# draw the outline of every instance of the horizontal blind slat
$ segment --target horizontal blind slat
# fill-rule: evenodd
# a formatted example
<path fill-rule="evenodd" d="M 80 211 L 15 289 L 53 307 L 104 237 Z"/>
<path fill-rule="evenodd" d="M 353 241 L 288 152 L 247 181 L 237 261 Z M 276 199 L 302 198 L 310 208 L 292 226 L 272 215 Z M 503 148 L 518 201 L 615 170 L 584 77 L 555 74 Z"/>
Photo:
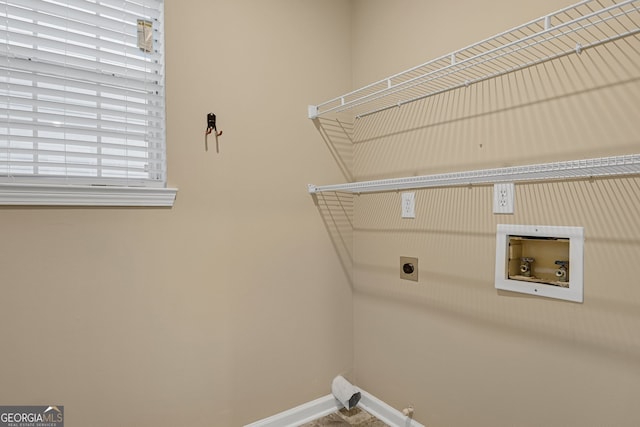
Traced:
<path fill-rule="evenodd" d="M 66 68 L 66 73 L 63 74 L 64 66 L 40 63 L 17 58 L 10 58 L 6 57 L 0 57 L 0 70 L 3 70 L 4 76 L 9 77 L 14 69 L 20 71 L 28 71 L 35 75 L 33 79 L 38 80 L 39 76 L 52 77 L 59 77 L 68 81 L 76 81 L 91 85 L 91 83 L 104 85 L 116 88 L 131 90 L 136 90 L 140 92 L 161 92 L 163 89 L 162 75 L 158 76 L 161 80 L 138 80 L 134 79 L 129 76 L 118 76 L 102 73 L 70 68 Z"/>
<path fill-rule="evenodd" d="M 104 27 L 115 26 L 117 22 L 111 19 L 101 18 L 101 15 L 112 16 L 116 13 L 113 8 L 108 8 L 103 4 L 110 4 L 115 7 L 132 6 L 132 2 L 112 2 L 100 1 L 94 3 L 83 0 L 64 0 L 64 4 L 57 4 L 48 0 L 11 0 L 2 2 L 27 9 L 36 10 L 84 22 L 91 22 Z M 160 16 L 159 11 L 157 7 L 141 8 L 137 7 L 135 11 L 122 13 L 133 21 L 138 18 L 143 19 L 157 20 Z M 68 5 L 72 7 L 64 7 Z"/>
<path fill-rule="evenodd" d="M 69 17 L 53 15 L 40 10 L 30 10 L 20 7 L 8 6 L 4 9 L 0 8 L 0 27 L 13 33 L 17 30 L 30 31 L 49 36 L 59 36 L 63 33 L 65 39 L 76 42 L 97 41 L 102 47 L 121 45 L 137 47 L 137 20 L 132 20 L 128 22 L 115 22 L 92 14 L 91 23 Z M 153 41 L 161 46 L 163 41 L 155 25 Z M 17 24 L 12 20 L 6 20 L 10 17 L 19 15 L 22 20 Z M 140 55 L 149 54 L 140 50 Z"/>
<path fill-rule="evenodd" d="M 153 87 L 140 89 L 116 87 L 104 84 L 98 84 L 63 78 L 31 73 L 26 71 L 13 69 L 7 70 L 0 65 L 0 91 L 5 91 L 7 83 L 7 78 L 3 78 L 2 71 L 8 71 L 5 76 L 9 78 L 12 92 L 23 94 L 44 94 L 61 97 L 65 96 L 81 101 L 91 101 L 109 103 L 117 103 L 123 106 L 128 105 L 132 107 L 143 105 L 149 111 L 163 112 L 162 108 L 155 106 L 162 104 L 162 96 L 152 92 Z M 134 98 L 140 101 L 133 102 Z M 39 85 L 35 86 L 35 80 Z"/>
<path fill-rule="evenodd" d="M 148 164 L 145 159 L 113 159 L 105 158 L 101 159 L 100 163 L 90 162 L 83 163 L 80 156 L 72 156 L 66 155 L 67 161 L 63 163 L 59 162 L 49 162 L 42 160 L 37 161 L 33 160 L 17 161 L 13 160 L 9 163 L 0 159 L 0 166 L 6 165 L 17 166 L 24 168 L 48 168 L 51 170 L 59 169 L 57 170 L 66 169 L 83 170 L 85 174 L 90 174 L 93 170 L 104 169 L 137 172 L 148 171 Z M 95 160 L 95 158 L 90 158 L 85 156 L 84 158 L 88 160 Z M 109 160 L 114 160 L 110 163 L 104 163 Z M 37 156 L 43 158 L 47 156 Z"/>
<path fill-rule="evenodd" d="M 68 114 L 64 109 L 58 113 L 37 111 L 38 112 L 13 109 L 7 109 L 3 111 L 0 109 L 0 120 L 15 121 L 21 120 L 30 123 L 36 127 L 41 124 L 54 126 L 58 128 L 67 129 L 83 129 L 87 130 L 102 129 L 118 130 L 124 133 L 130 133 L 143 135 L 149 130 L 149 125 L 145 123 L 131 123 L 125 114 L 125 121 L 121 121 L 112 119 L 107 119 L 100 117 L 84 117 Z M 96 116 L 103 114 L 100 111 Z"/>
<path fill-rule="evenodd" d="M 120 151 L 124 150 L 128 152 L 132 158 L 139 158 L 144 154 L 152 154 L 157 157 L 164 154 L 163 149 L 157 148 L 152 148 L 153 144 L 138 147 L 137 145 L 102 142 L 96 142 L 92 143 L 84 141 L 76 143 L 72 140 L 64 140 L 52 138 L 31 138 L 23 136 L 12 136 L 8 138 L 4 135 L 0 135 L 0 155 L 8 153 L 30 154 L 39 153 L 47 153 L 51 154 L 68 152 L 73 153 L 81 153 L 80 149 L 106 149 L 112 151 Z M 23 147 L 33 147 L 37 145 L 39 147 L 47 147 L 46 149 L 40 148 L 36 149 Z M 61 148 L 58 151 L 50 147 L 57 147 Z M 156 157 L 152 157 L 150 162 Z"/>
<path fill-rule="evenodd" d="M 114 28 L 107 28 L 107 25 L 113 22 L 105 19 L 102 23 L 100 17 L 95 17 L 91 20 L 95 23 L 88 23 L 83 20 L 73 19 L 73 16 L 61 17 L 47 13 L 43 10 L 30 10 L 20 7 L 8 5 L 3 9 L 0 8 L 0 17 L 13 16 L 19 15 L 22 18 L 27 19 L 32 21 L 45 22 L 50 25 L 60 28 L 66 28 L 74 33 L 69 36 L 74 38 L 76 33 L 94 35 L 102 39 L 127 41 L 131 38 L 134 45 L 137 38 L 137 22 L 132 22 L 131 25 L 119 25 Z M 5 19 L 1 19 L 0 25 L 5 26 Z"/>
<path fill-rule="evenodd" d="M 124 140 L 128 139 L 135 140 L 144 140 L 147 134 L 143 133 L 126 132 L 92 128 L 87 128 L 67 126 L 64 128 L 50 124 L 40 123 L 37 126 L 37 131 L 42 132 L 47 132 L 55 134 L 62 134 L 81 136 L 109 137 Z M 19 121 L 17 120 L 13 123 L 11 123 L 11 129 L 34 130 L 34 122 Z"/>
<path fill-rule="evenodd" d="M 68 50 L 70 40 L 54 40 L 41 38 L 47 35 L 61 37 L 63 32 L 58 30 L 28 34 L 24 34 L 4 29 L 0 25 L 0 41 L 6 43 L 9 50 L 14 53 L 27 52 L 30 60 L 60 58 L 57 62 L 63 61 L 67 62 L 71 58 L 70 54 L 87 58 L 90 63 L 109 64 L 113 67 L 133 67 L 138 70 L 147 70 L 159 73 L 160 65 L 149 60 L 149 55 L 140 55 L 140 50 L 135 46 L 106 42 L 99 39 L 77 38 L 72 40 L 83 45 L 74 45 L 72 50 Z M 32 31 L 38 31 L 38 25 L 30 25 L 25 27 Z M 50 53 L 57 50 L 54 56 Z M 32 47 L 21 46 L 30 44 Z"/>
<path fill-rule="evenodd" d="M 136 80 L 147 83 L 153 83 L 159 80 L 159 76 L 157 77 L 151 73 L 159 72 L 159 70 L 150 70 L 156 66 L 150 66 L 148 70 L 128 68 L 126 63 L 121 65 L 105 62 L 101 62 L 99 59 L 100 52 L 94 50 L 90 51 L 97 56 L 92 58 L 86 57 L 82 58 L 68 55 L 62 55 L 48 51 L 31 49 L 22 46 L 8 45 L 10 52 L 15 58 L 9 57 L 10 61 L 12 58 L 14 66 L 23 65 L 22 69 L 35 71 L 47 69 L 52 74 L 63 76 L 71 76 L 75 74 L 85 74 L 89 73 L 93 76 L 100 77 L 109 76 L 119 79 L 124 78 L 132 80 Z"/>
<path fill-rule="evenodd" d="M 128 178 L 124 179 L 120 178 L 101 177 L 101 184 L 95 184 L 95 179 L 79 177 L 74 177 L 71 179 L 63 177 L 50 176 L 46 177 L 24 177 L 19 175 L 15 175 L 10 178 L 4 178 L 0 176 L 0 182 L 15 184 L 56 185 L 77 185 L 101 187 L 114 186 L 140 187 L 157 188 L 161 188 L 165 187 L 164 183 L 156 180 L 137 178 Z"/>
<path fill-rule="evenodd" d="M 133 120 L 137 122 L 162 119 L 162 115 L 150 116 L 146 111 L 136 112 L 132 112 L 133 108 L 125 109 L 106 108 L 102 105 L 97 106 L 74 104 L 70 103 L 68 99 L 57 101 L 44 100 L 12 96 L 3 96 L 1 88 L 0 91 L 0 110 L 6 108 L 9 112 L 13 109 L 18 109 L 15 111 L 23 111 L 28 108 L 32 111 L 36 109 L 45 109 L 49 111 L 58 111 L 58 114 L 64 117 L 82 117 L 82 115 L 92 117 L 96 120 L 98 116 L 102 116 L 102 120 L 106 122 L 117 122 L 121 123 Z M 7 108 L 7 103 L 12 106 Z M 136 110 L 140 110 L 139 105 Z"/>

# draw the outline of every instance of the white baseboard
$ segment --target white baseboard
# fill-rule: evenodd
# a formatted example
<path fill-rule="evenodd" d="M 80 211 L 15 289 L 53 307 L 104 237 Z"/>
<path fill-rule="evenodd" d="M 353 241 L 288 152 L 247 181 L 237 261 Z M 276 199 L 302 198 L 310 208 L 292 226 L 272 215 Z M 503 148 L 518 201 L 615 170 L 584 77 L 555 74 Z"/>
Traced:
<path fill-rule="evenodd" d="M 335 412 L 342 408 L 342 404 L 331 394 L 272 416 L 247 425 L 244 427 L 297 427 L 303 424 L 325 416 Z"/>
<path fill-rule="evenodd" d="M 247 425 L 244 427 L 296 427 L 325 416 L 340 410 L 344 406 L 331 394 L 272 416 Z M 374 396 L 358 388 L 361 393 L 361 399 L 357 406 L 374 416 L 385 423 L 392 427 L 424 427 L 423 425 L 412 419 L 406 416 L 401 412 L 388 405 Z"/>
<path fill-rule="evenodd" d="M 360 389 L 361 395 L 361 399 L 358 406 L 385 423 L 393 427 L 423 427 L 425 426 L 411 418 L 406 416 L 400 411 L 395 409 L 379 399 L 363 390 Z"/>

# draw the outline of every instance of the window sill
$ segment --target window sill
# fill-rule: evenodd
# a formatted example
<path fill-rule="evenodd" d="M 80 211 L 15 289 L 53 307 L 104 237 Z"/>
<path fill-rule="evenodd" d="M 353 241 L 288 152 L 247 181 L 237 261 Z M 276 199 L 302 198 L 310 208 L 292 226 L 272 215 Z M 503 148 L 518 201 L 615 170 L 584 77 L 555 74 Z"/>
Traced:
<path fill-rule="evenodd" d="M 119 187 L 103 186 L 40 185 L 26 184 L 10 184 L 0 183 L 0 205 L 21 206 L 106 206 L 173 207 L 178 188 Z"/>

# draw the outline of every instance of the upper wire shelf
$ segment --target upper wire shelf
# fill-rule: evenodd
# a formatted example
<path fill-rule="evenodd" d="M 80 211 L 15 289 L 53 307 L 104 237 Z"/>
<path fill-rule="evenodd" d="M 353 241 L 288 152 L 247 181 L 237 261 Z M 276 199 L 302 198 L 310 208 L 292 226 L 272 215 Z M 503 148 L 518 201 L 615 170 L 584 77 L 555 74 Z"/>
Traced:
<path fill-rule="evenodd" d="M 355 118 L 359 118 L 472 84 L 575 53 L 579 54 L 585 49 L 640 33 L 640 0 L 586 0 L 537 19 L 469 46 L 319 104 L 309 106 L 308 112 L 309 118 L 313 119 L 329 113 L 350 111 Z"/>

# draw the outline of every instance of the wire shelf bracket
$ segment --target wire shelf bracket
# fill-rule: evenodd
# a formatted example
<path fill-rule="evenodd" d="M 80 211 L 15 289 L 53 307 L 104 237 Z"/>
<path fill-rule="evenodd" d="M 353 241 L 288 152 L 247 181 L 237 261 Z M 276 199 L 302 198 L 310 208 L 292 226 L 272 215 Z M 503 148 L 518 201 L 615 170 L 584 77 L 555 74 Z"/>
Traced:
<path fill-rule="evenodd" d="M 463 87 L 568 55 L 579 54 L 590 48 L 640 33 L 640 0 L 585 0 L 484 40 L 330 100 L 308 107 L 308 118 L 314 119 L 327 114 L 350 111 L 356 119 L 445 92 Z"/>

